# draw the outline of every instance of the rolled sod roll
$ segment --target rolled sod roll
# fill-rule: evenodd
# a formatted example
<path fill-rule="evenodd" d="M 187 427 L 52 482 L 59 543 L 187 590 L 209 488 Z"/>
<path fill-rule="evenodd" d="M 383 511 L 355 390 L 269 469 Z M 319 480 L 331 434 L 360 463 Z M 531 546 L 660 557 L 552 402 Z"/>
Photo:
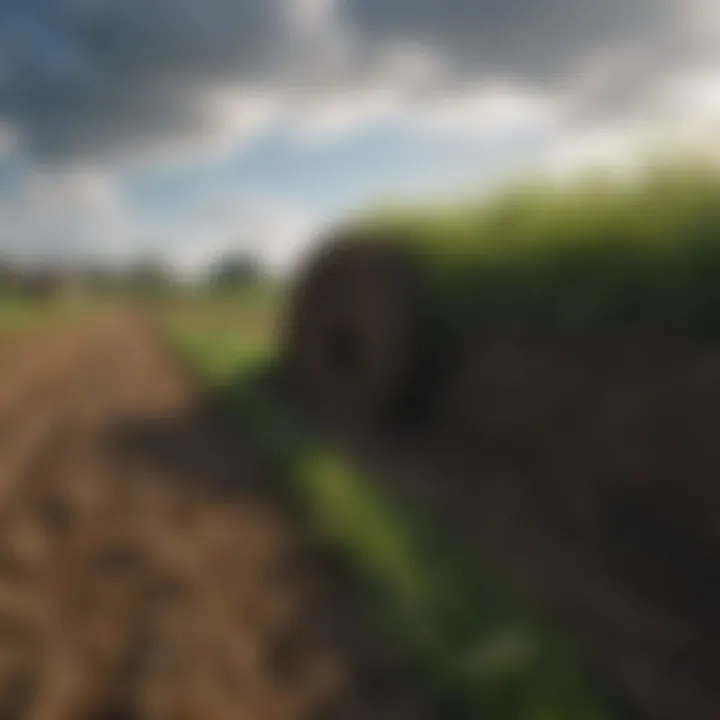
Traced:
<path fill-rule="evenodd" d="M 286 333 L 286 361 L 294 384 L 313 405 L 353 420 L 365 422 L 391 420 L 407 410 L 416 399 L 417 385 L 430 357 L 430 333 L 422 284 L 411 255 L 380 234 L 353 229 L 338 232 L 310 259 L 300 276 L 291 298 Z"/>

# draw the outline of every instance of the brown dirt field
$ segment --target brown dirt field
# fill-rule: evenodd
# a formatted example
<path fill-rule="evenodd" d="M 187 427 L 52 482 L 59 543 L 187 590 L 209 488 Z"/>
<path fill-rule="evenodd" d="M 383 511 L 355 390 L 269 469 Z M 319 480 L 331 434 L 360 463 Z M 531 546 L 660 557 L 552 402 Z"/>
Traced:
<path fill-rule="evenodd" d="M 58 330 L 32 334 L 0 345 L 0 366 L 4 382 L 0 392 L 0 674 L 0 718 L 32 720 L 244 720 L 336 720 L 428 717 L 409 681 L 369 652 L 344 593 L 291 524 L 267 497 L 258 467 L 202 405 L 200 396 L 147 327 L 132 315 L 119 313 Z"/>

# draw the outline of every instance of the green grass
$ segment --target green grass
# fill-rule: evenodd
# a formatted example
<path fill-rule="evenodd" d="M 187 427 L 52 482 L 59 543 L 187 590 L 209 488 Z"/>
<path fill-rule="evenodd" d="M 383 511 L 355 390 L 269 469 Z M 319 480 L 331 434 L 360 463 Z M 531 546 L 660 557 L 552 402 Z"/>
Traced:
<path fill-rule="evenodd" d="M 0 294 L 0 333 L 29 328 L 45 322 L 55 322 L 71 316 L 82 308 L 86 309 L 87 305 L 78 301 L 51 301 L 35 300 L 10 294 Z"/>
<path fill-rule="evenodd" d="M 359 226 L 389 243 L 403 247 L 416 261 L 431 296 L 430 307 L 444 327 L 462 328 L 481 323 L 486 327 L 570 331 L 668 328 L 677 332 L 716 337 L 720 331 L 717 321 L 720 302 L 720 169 L 706 163 L 673 161 L 655 164 L 633 180 L 596 176 L 564 187 L 537 180 L 518 182 L 486 203 L 387 209 L 359 221 Z"/>
<path fill-rule="evenodd" d="M 224 297 L 181 304 L 162 317 L 170 336 L 233 418 L 240 433 L 260 451 L 278 490 L 317 543 L 340 558 L 356 587 L 364 624 L 387 651 L 391 651 L 422 674 L 426 691 L 436 699 L 446 717 L 485 717 L 501 720 L 602 720 L 612 716 L 606 701 L 592 684 L 574 643 L 554 630 L 477 562 L 448 529 L 440 528 L 428 512 L 411 499 L 396 497 L 377 479 L 327 443 L 275 395 L 263 379 L 276 354 L 274 328 L 280 306 L 279 295 L 247 298 Z"/>
<path fill-rule="evenodd" d="M 38 306 L 27 301 L 19 298 L 9 296 L 0 298 L 0 332 L 4 332 L 25 326 L 41 317 L 43 311 Z"/>
<path fill-rule="evenodd" d="M 184 343 L 198 346 L 196 350 L 202 354 L 202 348 L 207 346 L 209 337 L 219 339 L 218 347 L 211 348 L 211 357 L 203 357 L 203 366 L 209 365 L 215 374 L 230 371 L 239 363 L 242 367 L 250 360 L 263 355 L 268 350 L 269 338 L 276 337 L 281 309 L 281 297 L 276 288 L 267 282 L 243 289 L 186 295 L 153 302 L 150 306 L 151 312 L 162 319 L 163 326 L 174 336 L 183 338 Z"/>

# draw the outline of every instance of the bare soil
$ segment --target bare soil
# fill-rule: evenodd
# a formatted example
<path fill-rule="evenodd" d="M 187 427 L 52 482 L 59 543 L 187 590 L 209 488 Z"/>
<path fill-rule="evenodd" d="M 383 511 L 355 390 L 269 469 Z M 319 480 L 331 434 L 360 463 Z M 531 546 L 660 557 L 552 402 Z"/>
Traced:
<path fill-rule="evenodd" d="M 131 314 L 119 314 L 5 341 L 0 348 L 0 621 L 0 718 L 34 720 L 117 720 L 121 719 L 196 720 L 325 720 L 428 717 L 411 683 L 369 650 L 342 588 L 294 527 L 269 498 L 260 470 L 211 412 L 204 410 L 201 396 L 146 325 Z"/>

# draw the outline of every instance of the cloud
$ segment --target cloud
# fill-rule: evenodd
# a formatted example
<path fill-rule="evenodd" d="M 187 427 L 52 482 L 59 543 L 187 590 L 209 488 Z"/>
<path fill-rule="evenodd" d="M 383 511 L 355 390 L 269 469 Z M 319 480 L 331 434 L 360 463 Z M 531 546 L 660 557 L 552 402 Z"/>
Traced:
<path fill-rule="evenodd" d="M 20 141 L 18 136 L 14 129 L 7 123 L 0 122 L 0 157 L 9 156 L 17 151 L 20 145 Z"/>
<path fill-rule="evenodd" d="M 517 154 L 547 153 L 559 168 L 600 161 L 621 163 L 651 138 L 716 138 L 720 108 L 720 5 L 711 0 L 262 0 L 0 0 L 0 168 L 25 165 L 13 188 L 0 195 L 0 246 L 31 255 L 126 257 L 154 246 L 184 268 L 200 265 L 215 253 L 242 242 L 278 264 L 303 245 L 320 220 L 295 202 L 334 193 L 349 205 L 380 193 L 437 186 L 477 162 L 479 174 L 518 164 Z M 143 167 L 172 164 L 171 172 L 207 177 L 216 166 L 242 165 L 242 152 L 258 141 L 270 163 L 262 194 L 235 187 L 206 207 L 173 207 L 174 219 L 142 220 L 122 191 L 121 176 Z M 307 165 L 280 178 L 287 153 L 309 158 Z M 324 156 L 332 167 L 325 175 L 314 159 Z M 382 146 L 382 137 L 397 139 L 397 145 Z"/>
<path fill-rule="evenodd" d="M 628 41 L 653 41 L 668 35 L 682 5 L 676 0 L 516 0 L 363 0 L 347 0 L 346 9 L 348 20 L 371 49 L 399 39 L 416 43 L 429 48 L 450 59 L 459 71 L 471 74 L 500 74 L 526 80 L 548 81 L 560 77 L 598 49 Z"/>
<path fill-rule="evenodd" d="M 326 143 L 332 139 L 339 140 L 372 127 L 394 128 L 418 136 L 426 136 L 428 140 L 448 137 L 459 140 L 488 142 L 499 135 L 506 136 L 527 132 L 547 132 L 559 121 L 553 103 L 522 88 L 488 80 L 484 83 L 460 89 L 455 94 L 438 97 L 433 95 L 415 97 L 389 87 L 373 86 L 354 91 L 331 93 L 297 113 L 296 137 L 303 143 Z"/>
<path fill-rule="evenodd" d="M 488 137 L 498 133 L 508 135 L 528 129 L 536 131 L 549 129 L 557 120 L 555 107 L 547 98 L 533 94 L 526 90 L 499 82 L 489 81 L 476 87 L 472 86 L 436 105 L 431 103 L 416 114 L 418 125 L 421 129 L 429 131 L 440 131 L 457 135 L 475 135 L 481 137 Z"/>
<path fill-rule="evenodd" d="M 278 122 L 329 135 L 405 108 L 420 114 L 433 104 L 432 114 L 448 116 L 477 112 L 461 102 L 486 82 L 508 84 L 550 98 L 563 90 L 562 82 L 596 54 L 630 45 L 644 49 L 644 62 L 654 67 L 658 53 L 677 24 L 678 10 L 688 2 L 698 6 L 692 17 L 712 13 L 710 0 L 445 0 L 156 0 L 0 0 L 0 119 L 14 126 L 32 157 L 60 164 L 164 156 L 223 151 L 251 140 L 264 128 Z M 631 99 L 648 72 L 644 68 L 627 86 L 622 97 Z M 613 101 L 617 73 L 598 94 Z M 599 102 L 595 93 L 587 106 L 595 108 Z"/>
<path fill-rule="evenodd" d="M 201 164 L 222 163 L 228 157 L 250 147 L 255 140 L 280 125 L 288 113 L 288 100 L 270 88 L 239 83 L 219 83 L 197 91 L 195 111 L 199 122 L 195 131 L 181 132 L 177 126 L 169 128 L 166 132 L 158 132 L 151 145 L 145 146 L 136 140 L 143 150 L 140 154 L 129 149 L 125 161 L 122 157 L 114 158 L 114 166 L 135 167 L 139 163 L 145 166 L 161 166 L 167 169 L 174 167 L 179 168 Z"/>
<path fill-rule="evenodd" d="M 283 272 L 311 240 L 322 223 L 322 218 L 315 217 L 291 202 L 243 187 L 227 187 L 223 192 L 213 193 L 170 215 L 161 215 L 140 222 L 112 175 L 89 169 L 74 169 L 66 171 L 33 171 L 17 181 L 10 192 L 0 195 L 0 258 L 31 264 L 62 263 L 77 264 L 93 263 L 121 265 L 140 257 L 154 257 L 185 276 L 199 275 L 224 253 L 239 250 L 252 253 L 274 271 Z"/>
<path fill-rule="evenodd" d="M 204 88 L 259 76 L 270 64 L 269 49 L 280 47 L 288 25 L 282 21 L 281 0 L 155 0 L 53 0 L 52 4 L 43 0 L 0 0 L 0 45 L 2 49 L 0 85 L 0 117 L 20 127 L 29 151 L 45 159 L 61 159 L 126 150 L 136 143 L 148 145 L 161 136 L 204 131 L 208 118 L 200 100 Z"/>
<path fill-rule="evenodd" d="M 693 71 L 685 70 L 659 78 L 652 91 L 644 96 L 643 111 L 628 115 L 620 115 L 613 124 L 605 118 L 597 118 L 594 123 L 576 125 L 566 124 L 545 149 L 541 162 L 543 168 L 564 176 L 586 172 L 589 167 L 609 169 L 616 171 L 632 171 L 642 167 L 651 157 L 682 154 L 720 160 L 720 61 L 707 67 L 698 67 Z"/>
<path fill-rule="evenodd" d="M 664 86 L 658 100 L 669 110 L 674 111 L 675 116 L 692 117 L 702 120 L 720 118 L 720 62 L 713 67 L 700 68 L 695 72 L 670 78 Z"/>
<path fill-rule="evenodd" d="M 113 178 L 107 174 L 85 169 L 74 169 L 70 171 L 39 172 L 33 171 L 23 174 L 6 193 L 0 196 L 0 246 L 4 255 L 29 262 L 46 262 L 58 260 L 84 260 L 115 261 L 132 252 L 135 233 L 129 210 L 123 203 Z"/>
<path fill-rule="evenodd" d="M 283 272 L 290 268 L 304 250 L 312 241 L 325 219 L 313 215 L 289 200 L 259 192 L 250 187 L 230 187 L 204 198 L 186 210 L 182 217 L 171 221 L 161 221 L 154 226 L 153 235 L 163 238 L 155 243 L 169 264 L 182 275 L 190 277 L 200 275 L 226 254 L 238 251 L 248 253 L 259 259 L 265 267 L 275 272 Z"/>

